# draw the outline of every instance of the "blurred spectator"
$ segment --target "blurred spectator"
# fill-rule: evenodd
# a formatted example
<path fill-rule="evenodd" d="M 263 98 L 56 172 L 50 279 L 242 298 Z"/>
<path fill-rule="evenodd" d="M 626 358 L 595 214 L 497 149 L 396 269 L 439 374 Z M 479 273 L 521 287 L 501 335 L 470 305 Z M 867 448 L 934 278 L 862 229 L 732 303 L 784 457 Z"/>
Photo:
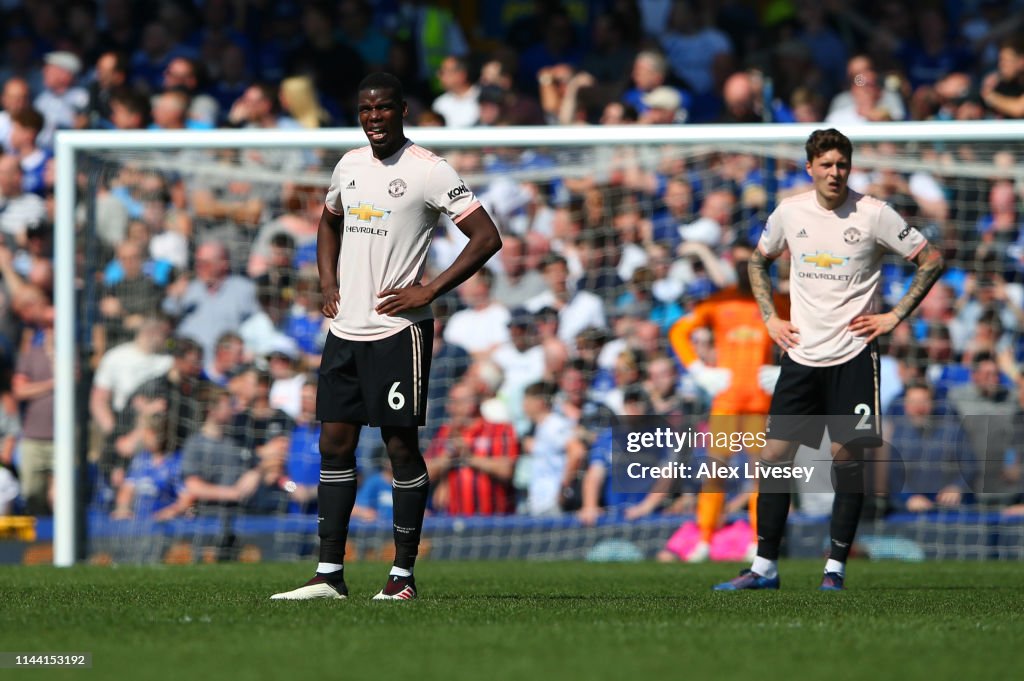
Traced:
<path fill-rule="evenodd" d="M 529 455 L 529 481 L 526 505 L 528 513 L 535 516 L 559 514 L 562 490 L 570 486 L 575 474 L 567 465 L 566 449 L 573 436 L 574 427 L 573 421 L 552 409 L 554 386 L 547 383 L 534 383 L 526 388 L 523 400 L 524 412 L 534 427 L 533 434 L 524 440 L 523 453 Z"/>
<path fill-rule="evenodd" d="M 430 440 L 445 418 L 448 389 L 464 377 L 472 361 L 470 355 L 461 347 L 447 343 L 445 339 L 445 325 L 455 306 L 451 297 L 443 297 L 433 302 L 434 329 L 427 402 L 427 425 L 423 433 Z"/>
<path fill-rule="evenodd" d="M 1006 495 L 1016 492 L 1016 481 L 1008 474 L 1006 453 L 1015 447 L 1017 435 L 1012 417 L 1017 412 L 1017 396 L 1013 390 L 1002 385 L 997 362 L 991 354 L 982 353 L 973 357 L 971 384 L 954 388 L 949 391 L 949 403 L 962 418 L 962 425 L 969 438 L 971 447 L 979 463 L 979 476 L 976 489 L 982 492 L 978 497 L 979 501 L 1006 501 Z"/>
<path fill-rule="evenodd" d="M 903 400 L 905 415 L 894 420 L 885 431 L 889 433 L 880 460 L 888 462 L 890 500 L 899 511 L 920 512 L 959 506 L 972 488 L 976 466 L 969 442 L 956 418 L 949 415 L 941 408 L 936 408 L 931 387 L 927 383 L 916 381 L 907 385 Z"/>
<path fill-rule="evenodd" d="M 277 231 L 269 239 L 268 257 L 265 262 L 260 262 L 255 251 L 250 257 L 248 275 L 255 278 L 258 293 L 270 295 L 277 300 L 291 303 L 298 277 L 298 272 L 295 266 L 295 239 L 286 231 Z"/>
<path fill-rule="evenodd" d="M 181 453 L 169 451 L 167 447 L 167 421 L 165 416 L 155 414 L 141 417 L 132 435 L 137 439 L 137 449 L 133 454 L 123 483 L 117 491 L 115 499 L 115 507 L 110 516 L 114 519 L 146 518 L 161 522 L 185 513 L 190 504 L 189 496 L 182 494 Z"/>
<path fill-rule="evenodd" d="M 424 454 L 430 478 L 436 482 L 433 492 L 433 508 L 446 510 L 449 515 L 505 515 L 515 511 L 515 496 L 511 483 L 519 451 L 519 444 L 513 426 L 507 423 L 492 423 L 481 417 L 479 396 L 468 382 L 460 382 L 451 387 L 448 398 L 448 419 L 435 435 L 430 446 Z"/>
<path fill-rule="evenodd" d="M 724 111 L 718 122 L 727 123 L 758 123 L 763 122 L 762 104 L 759 91 L 749 73 L 740 71 L 733 74 L 726 79 L 723 88 Z"/>
<path fill-rule="evenodd" d="M 691 185 L 684 177 L 671 177 L 666 180 L 664 191 L 661 197 L 662 208 L 657 211 L 652 218 L 653 224 L 652 241 L 666 243 L 671 246 L 673 253 L 682 239 L 680 229 L 686 224 L 693 220 L 693 197 Z"/>
<path fill-rule="evenodd" d="M 5 155 L 0 158 L 0 230 L 8 245 L 16 244 L 24 246 L 27 231 L 43 222 L 46 218 L 46 206 L 40 195 L 24 192 L 24 176 L 19 159 L 14 155 Z"/>
<path fill-rule="evenodd" d="M 648 515 L 661 505 L 672 482 L 671 478 L 659 479 L 648 492 L 622 491 L 623 479 L 613 480 L 614 474 L 622 475 L 623 467 L 615 461 L 628 454 L 617 450 L 613 430 L 610 426 L 600 431 L 589 449 L 587 465 L 582 484 L 582 504 L 577 516 L 583 525 L 593 525 L 603 513 L 623 513 L 629 520 Z M 626 392 L 623 403 L 622 414 L 628 417 L 642 417 L 648 415 L 648 405 L 641 390 L 635 387 Z"/>
<path fill-rule="evenodd" d="M 386 455 L 378 458 L 381 467 L 368 475 L 360 483 L 352 513 L 353 518 L 369 522 L 381 520 L 390 522 L 393 515 L 393 474 L 390 460 Z"/>
<path fill-rule="evenodd" d="M 46 149 L 53 149 L 55 130 L 75 128 L 80 122 L 79 116 L 85 112 L 88 105 L 89 95 L 85 89 L 73 85 L 81 69 L 81 61 L 74 53 L 63 51 L 49 52 L 44 58 L 45 64 L 43 71 L 44 88 L 33 101 L 33 106 L 44 116 L 45 124 L 38 140 L 39 145 Z"/>
<path fill-rule="evenodd" d="M 509 310 L 503 305 L 493 300 L 491 294 L 493 274 L 485 267 L 472 276 L 458 288 L 457 292 L 465 307 L 452 315 L 447 324 L 444 331 L 446 342 L 459 346 L 472 355 L 489 355 L 496 348 L 508 340 Z"/>
<path fill-rule="evenodd" d="M 10 79 L 20 79 L 27 83 L 30 92 L 37 92 L 43 88 L 43 80 L 42 71 L 39 66 L 37 46 L 29 29 L 25 25 L 16 24 L 6 29 L 5 34 L 3 66 L 0 70 L 0 81 L 6 81 Z"/>
<path fill-rule="evenodd" d="M 279 93 L 279 101 L 282 111 L 300 126 L 309 129 L 315 129 L 328 126 L 330 122 L 330 115 L 321 107 L 312 79 L 307 76 L 292 76 L 281 81 Z"/>
<path fill-rule="evenodd" d="M 908 79 L 911 90 L 915 90 L 922 86 L 931 86 L 950 73 L 970 70 L 973 60 L 971 54 L 953 38 L 944 11 L 937 7 L 923 6 L 915 13 L 916 23 L 916 39 L 904 42 L 898 53 L 898 58 Z"/>
<path fill-rule="evenodd" d="M 797 17 L 801 26 L 797 38 L 813 56 L 815 64 L 825 76 L 823 85 L 828 89 L 841 82 L 844 76 L 847 59 L 847 48 L 842 38 L 834 29 L 829 21 L 826 5 L 814 0 L 801 0 L 797 3 Z M 825 94 L 834 95 L 834 90 L 828 90 Z"/>
<path fill-rule="evenodd" d="M 733 47 L 727 35 L 714 26 L 708 11 L 693 0 L 685 0 L 673 3 L 668 23 L 668 30 L 660 37 L 669 65 L 676 76 L 683 80 L 694 95 L 694 109 L 690 118 L 696 122 L 703 122 L 715 117 L 714 93 L 724 74 L 729 73 L 733 58 Z"/>
<path fill-rule="evenodd" d="M 213 352 L 210 356 L 203 368 L 204 377 L 213 383 L 222 387 L 226 387 L 229 381 L 243 364 L 244 352 L 244 343 L 240 335 L 233 331 L 227 331 L 218 338 Z"/>
<path fill-rule="evenodd" d="M 499 254 L 502 269 L 494 275 L 494 281 L 491 293 L 495 301 L 510 309 L 521 306 L 529 299 L 543 292 L 545 288 L 544 278 L 536 268 L 529 266 L 530 257 L 527 251 L 527 243 L 524 238 L 514 234 L 504 234 L 502 249 Z"/>
<path fill-rule="evenodd" d="M 590 326 L 601 328 L 606 326 L 603 304 L 598 296 L 586 290 L 569 291 L 568 282 L 568 265 L 564 257 L 552 254 L 543 259 L 541 270 L 547 284 L 547 290 L 527 301 L 524 306 L 532 313 L 538 313 L 542 308 L 550 307 L 558 312 L 558 336 L 564 343 L 571 343 L 580 331 Z"/>
<path fill-rule="evenodd" d="M 263 357 L 274 351 L 285 352 L 294 358 L 298 357 L 300 351 L 297 342 L 286 334 L 287 317 L 289 302 L 283 299 L 278 292 L 265 289 L 256 295 L 261 309 L 248 317 L 237 329 L 244 343 L 248 356 Z"/>
<path fill-rule="evenodd" d="M 321 427 L 316 417 L 316 393 L 317 381 L 315 377 L 305 377 L 300 375 L 299 407 L 294 415 L 294 426 L 289 441 L 286 470 L 287 479 L 295 485 L 287 485 L 286 490 L 290 492 L 292 499 L 290 511 L 305 512 L 315 509 L 320 473 L 321 458 L 319 446 Z M 390 499 L 390 485 L 387 492 Z M 281 381 L 275 381 L 275 386 Z M 273 403 L 273 388 L 271 400 Z"/>
<path fill-rule="evenodd" d="M 304 354 L 311 366 L 318 366 L 321 352 L 326 341 L 327 327 L 331 321 L 324 317 L 321 310 L 322 300 L 318 278 L 310 273 L 303 273 L 296 282 L 295 299 L 285 325 L 285 330 L 288 336 L 296 341 L 300 350 Z"/>
<path fill-rule="evenodd" d="M 170 90 L 153 97 L 152 110 L 152 122 L 149 126 L 150 129 L 159 130 L 182 130 L 197 127 L 188 118 L 188 95 L 182 91 L 176 90 Z"/>
<path fill-rule="evenodd" d="M 605 304 L 615 301 L 623 291 L 624 283 L 619 277 L 617 271 L 619 251 L 614 232 L 604 227 L 584 230 L 577 241 L 577 253 L 582 271 L 573 283 L 572 289 L 589 291 L 600 297 Z M 597 225 L 603 225 L 606 221 L 603 214 L 594 220 Z M 590 190 L 598 194 L 597 190 Z"/>
<path fill-rule="evenodd" d="M 373 26 L 374 8 L 368 0 L 342 0 L 338 5 L 338 15 L 341 33 L 346 43 L 359 53 L 368 70 L 383 70 L 389 61 L 390 39 L 387 34 Z"/>
<path fill-rule="evenodd" d="M 582 71 L 591 74 L 596 82 L 616 84 L 624 80 L 628 75 L 636 53 L 637 27 L 623 10 L 615 9 L 596 16 L 592 23 L 589 47 L 581 63 Z"/>
<path fill-rule="evenodd" d="M 11 134 L 10 138 L 12 153 L 19 159 L 23 175 L 23 192 L 44 196 L 52 186 L 47 187 L 46 176 L 46 166 L 52 157 L 51 153 L 39 148 L 35 142 L 43 126 L 43 118 L 36 110 L 29 108 L 11 117 Z"/>
<path fill-rule="evenodd" d="M 279 346 L 272 349 L 270 353 L 266 355 L 267 369 L 273 380 L 269 397 L 271 406 L 282 411 L 293 419 L 297 419 L 302 407 L 302 398 L 303 388 L 307 382 L 307 377 L 299 371 L 302 364 L 294 347 L 287 347 Z"/>
<path fill-rule="evenodd" d="M 731 192 L 726 190 L 716 190 L 706 195 L 700 208 L 698 219 L 690 224 L 684 225 L 679 228 L 679 234 L 684 242 L 696 242 L 704 245 L 712 249 L 717 249 L 730 242 L 732 236 L 733 212 L 735 208 L 735 198 Z"/>
<path fill-rule="evenodd" d="M 558 65 L 566 65 L 573 71 L 578 68 L 582 60 L 583 52 L 578 45 L 577 29 L 568 13 L 563 8 L 556 6 L 546 13 L 539 40 L 528 46 L 521 52 L 519 61 L 520 86 L 532 85 L 533 79 L 539 78 L 543 68 Z"/>
<path fill-rule="evenodd" d="M 233 378 L 229 389 L 236 398 L 235 411 L 230 427 L 230 434 L 236 443 L 255 454 L 264 468 L 284 471 L 290 444 L 291 433 L 294 428 L 294 422 L 287 414 L 271 406 L 269 397 L 273 380 L 269 373 L 252 367 L 248 367 Z"/>
<path fill-rule="evenodd" d="M 1006 118 L 1024 118 L 1024 37 L 1016 36 L 1005 40 L 1000 44 L 997 70 L 984 78 L 981 88 L 982 97 L 987 107 L 998 116 Z"/>
<path fill-rule="evenodd" d="M 19 317 L 33 330 L 28 344 L 19 352 L 12 382 L 12 393 L 20 406 L 22 417 L 22 432 L 19 448 L 19 479 L 27 514 L 34 515 L 49 515 L 52 506 L 51 481 L 53 470 L 54 381 L 54 344 L 52 322 L 52 311 L 43 293 L 34 287 L 28 286 L 15 295 L 15 309 Z"/>
<path fill-rule="evenodd" d="M 150 92 L 159 92 L 163 83 L 164 75 L 173 59 L 180 56 L 188 56 L 185 47 L 174 43 L 174 39 L 167 26 L 159 22 L 154 21 L 142 27 L 139 48 L 130 57 L 130 69 L 133 76 L 133 84 Z"/>
<path fill-rule="evenodd" d="M 895 120 L 893 112 L 886 107 L 882 97 L 883 89 L 876 72 L 868 70 L 856 75 L 852 83 L 850 105 L 843 107 L 832 106 L 830 111 L 826 118 L 827 123 L 840 126 L 857 123 L 886 121 Z"/>
<path fill-rule="evenodd" d="M 252 83 L 253 77 L 247 66 L 247 55 L 243 48 L 233 43 L 225 45 L 219 56 L 219 68 L 213 70 L 213 81 L 209 87 L 209 91 L 216 101 L 221 112 L 228 111 L 236 100 L 241 97 L 248 86 Z"/>
<path fill-rule="evenodd" d="M 179 451 L 185 441 L 202 427 L 202 414 L 201 395 L 209 383 L 202 378 L 203 354 L 202 347 L 188 338 L 173 338 L 171 345 L 172 365 L 164 375 L 151 379 L 138 388 L 129 401 L 129 413 L 134 418 L 139 413 L 165 413 L 167 420 L 167 450 L 171 452 Z"/>
<path fill-rule="evenodd" d="M 651 414 L 664 416 L 691 414 L 696 412 L 696 404 L 694 398 L 685 398 L 680 390 L 679 374 L 676 362 L 672 359 L 663 355 L 658 355 L 647 362 L 647 374 L 643 385 Z"/>
<path fill-rule="evenodd" d="M 544 350 L 538 343 L 536 335 L 532 328 L 533 316 L 522 307 L 511 310 L 508 326 L 509 341 L 494 350 L 490 358 L 502 369 L 504 379 L 498 392 L 508 408 L 511 422 L 515 424 L 519 433 L 525 432 L 527 426 L 522 408 L 523 393 L 527 386 L 542 380 L 544 373 Z"/>
<path fill-rule="evenodd" d="M 302 11 L 302 27 L 304 39 L 288 57 L 288 72 L 295 74 L 308 74 L 312 76 L 317 90 L 340 110 L 347 111 L 354 100 L 358 83 L 366 72 L 366 67 L 360 54 L 353 48 L 338 41 L 335 35 L 336 23 L 327 6 L 313 3 L 305 5 Z"/>
<path fill-rule="evenodd" d="M 193 59 L 183 56 L 177 56 L 170 60 L 163 74 L 162 85 L 164 90 L 175 90 L 180 91 L 187 95 L 188 100 L 186 117 L 193 127 L 201 129 L 215 127 L 220 121 L 219 105 L 216 99 L 202 91 L 203 84 L 200 71 L 200 65 Z"/>
<path fill-rule="evenodd" d="M 275 488 L 263 485 L 263 471 L 258 468 L 256 459 L 251 451 L 238 444 L 229 436 L 230 424 L 234 414 L 230 396 L 224 389 L 213 387 L 206 390 L 202 400 L 205 412 L 202 428 L 184 443 L 181 468 L 186 493 L 203 507 L 243 504 L 255 511 L 263 502 L 272 501 L 275 496 L 284 504 L 284 491 L 279 495 L 274 493 Z M 262 488 L 266 494 L 257 493 Z"/>
<path fill-rule="evenodd" d="M 861 54 L 851 57 L 847 64 L 846 76 L 848 89 L 834 96 L 830 104 L 826 121 L 840 120 L 849 122 L 872 116 L 871 120 L 903 120 L 906 115 L 905 106 L 898 92 L 886 88 L 879 91 L 877 74 L 874 69 L 872 59 L 866 55 Z M 835 114 L 839 119 L 831 118 Z"/>
<path fill-rule="evenodd" d="M 111 116 L 110 121 L 113 128 L 121 130 L 131 130 L 144 129 L 149 125 L 150 107 L 148 99 L 143 95 L 131 89 L 121 88 L 111 94 L 110 103 Z"/>
<path fill-rule="evenodd" d="M 470 78 L 468 60 L 449 55 L 441 63 L 437 76 L 443 91 L 433 102 L 432 109 L 443 116 L 447 127 L 458 128 L 470 127 L 476 125 L 480 118 L 479 89 Z"/>
<path fill-rule="evenodd" d="M 93 79 L 88 88 L 89 99 L 85 109 L 82 113 L 85 117 L 85 127 L 100 128 L 108 128 L 114 125 L 113 120 L 112 100 L 115 93 L 125 87 L 128 77 L 128 61 L 122 53 L 114 51 L 109 51 L 102 54 L 96 61 L 94 70 Z"/>
<path fill-rule="evenodd" d="M 806 88 L 799 87 L 793 90 L 789 103 L 789 107 L 793 114 L 794 122 L 801 123 L 817 123 L 823 120 L 825 115 L 825 102 L 821 95 Z"/>
<path fill-rule="evenodd" d="M 677 110 L 685 101 L 683 93 L 668 83 L 668 64 L 665 57 L 661 52 L 649 49 L 640 51 L 634 58 L 631 73 L 632 86 L 622 95 L 622 102 L 634 108 L 639 115 L 647 111 L 648 107 L 643 98 L 661 87 L 668 87 L 679 95 L 679 102 L 676 106 Z"/>
<path fill-rule="evenodd" d="M 177 329 L 178 334 L 194 338 L 204 347 L 205 354 L 212 357 L 217 340 L 224 332 L 237 328 L 242 322 L 259 309 L 256 299 L 254 282 L 246 278 L 231 274 L 226 247 L 218 242 L 207 242 L 198 247 L 195 257 L 195 279 L 190 281 L 186 273 L 169 286 L 163 304 L 164 312 L 180 319 Z"/>
<path fill-rule="evenodd" d="M 121 434 L 131 427 L 131 423 L 124 423 L 124 412 L 133 393 L 147 381 L 168 372 L 174 360 L 165 353 L 168 334 L 168 326 L 166 320 L 156 317 L 148 317 L 140 324 L 133 340 L 109 349 L 100 360 L 93 380 L 89 403 L 89 412 L 94 424 L 105 438 Z"/>
<path fill-rule="evenodd" d="M 687 118 L 687 112 L 682 107 L 683 101 L 679 91 L 669 86 L 661 86 L 643 95 L 642 100 L 645 111 L 638 116 L 638 123 L 651 125 L 681 123 Z"/>
<path fill-rule="evenodd" d="M 11 77 L 4 82 L 0 96 L 0 133 L 0 144 L 2 144 L 4 153 L 13 153 L 14 149 L 11 145 L 12 117 L 30 107 L 30 92 L 28 83 L 23 78 Z"/>

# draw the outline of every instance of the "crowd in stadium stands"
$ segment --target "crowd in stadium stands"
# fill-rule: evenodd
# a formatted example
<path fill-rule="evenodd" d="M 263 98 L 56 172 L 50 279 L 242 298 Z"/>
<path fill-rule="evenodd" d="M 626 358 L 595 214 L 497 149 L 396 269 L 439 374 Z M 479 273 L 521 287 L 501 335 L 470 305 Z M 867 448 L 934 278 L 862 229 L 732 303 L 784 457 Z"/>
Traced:
<path fill-rule="evenodd" d="M 53 452 L 53 143 L 60 129 L 302 129 L 353 125 L 356 84 L 370 70 L 387 69 L 405 82 L 413 125 L 449 126 L 743 123 L 971 120 L 1024 117 L 1024 4 L 1018 0 L 925 3 L 907 0 L 736 2 L 721 0 L 516 0 L 482 3 L 457 17 L 442 3 L 404 0 L 53 0 L 0 3 L 0 236 L 0 464 L 0 510 L 49 514 Z M 736 282 L 734 249 L 754 242 L 766 212 L 765 180 L 753 157 L 730 153 L 697 167 L 664 162 L 656 171 L 616 168 L 613 158 L 588 178 L 567 177 L 552 184 L 501 179 L 475 188 L 503 231 L 504 249 L 483 271 L 436 304 L 437 319 L 424 449 L 434 486 L 431 508 L 435 514 L 575 513 L 592 524 L 610 507 L 627 518 L 692 508 L 692 489 L 625 493 L 609 484 L 612 414 L 703 415 L 709 399 L 680 366 L 666 339 L 669 327 L 703 298 Z M 91 507 L 117 517 L 173 518 L 209 505 L 236 504 L 253 513 L 314 510 L 319 462 L 314 373 L 326 334 L 315 262 L 315 236 L 325 188 L 287 184 L 270 191 L 242 181 L 213 186 L 126 164 L 97 184 L 95 202 L 96 279 L 82 290 L 94 326 L 79 371 L 89 381 Z M 886 341 L 882 385 L 885 412 L 908 415 L 891 434 L 891 446 L 944 461 L 998 451 L 999 466 L 960 465 L 967 477 L 985 476 L 994 501 L 1021 513 L 1021 465 L 1011 421 L 968 421 L 955 433 L 926 425 L 931 414 L 1020 416 L 1024 410 L 1024 238 L 1021 187 L 1008 180 L 947 182 L 925 170 L 855 170 L 849 186 L 889 201 L 944 250 L 951 267 L 918 311 Z M 390 514 L 390 473 L 373 436 L 363 436 L 356 517 L 367 521 Z M 968 503 L 971 487 L 933 471 L 935 494 L 889 494 L 891 508 L 916 512 Z M 465 152 L 451 158 L 456 167 L 492 171 L 555 165 L 541 154 L 495 152 L 482 159 Z M 330 168 L 337 161 L 312 152 L 246 152 L 253 163 L 280 172 Z M 433 245 L 431 267 L 445 268 L 462 247 L 458 230 L 441 228 Z M 808 186 L 801 167 L 783 168 L 776 199 Z M 885 271 L 887 301 L 898 300 L 908 276 L 897 263 Z M 710 336 L 698 331 L 693 340 L 704 364 L 714 365 Z M 886 155 L 896 146 L 864 145 L 857 154 Z"/>

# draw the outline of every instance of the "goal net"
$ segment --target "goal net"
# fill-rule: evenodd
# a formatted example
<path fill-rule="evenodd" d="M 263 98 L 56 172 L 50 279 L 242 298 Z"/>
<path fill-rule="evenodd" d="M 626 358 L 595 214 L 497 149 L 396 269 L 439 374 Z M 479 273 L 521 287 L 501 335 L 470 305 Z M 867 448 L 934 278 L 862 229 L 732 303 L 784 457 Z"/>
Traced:
<path fill-rule="evenodd" d="M 325 334 L 315 262 L 316 229 L 333 166 L 347 149 L 364 143 L 360 131 L 159 134 L 62 133 L 58 139 L 56 517 L 39 523 L 40 538 L 54 537 L 56 563 L 286 560 L 316 556 L 317 424 L 309 413 Z M 457 312 L 478 304 L 480 289 L 451 293 L 435 303 L 438 333 L 449 340 L 434 357 L 426 428 L 422 431 L 423 450 L 447 452 L 437 439 L 454 403 L 448 393 L 458 382 L 471 385 L 485 420 L 507 423 L 519 454 L 512 481 L 499 485 L 510 514 L 452 514 L 454 487 L 435 490 L 424 533 L 424 554 L 433 558 L 638 559 L 655 557 L 693 518 L 692 493 L 700 486 L 676 480 L 640 518 L 627 503 L 584 518 L 559 506 L 531 515 L 531 480 L 542 474 L 523 397 L 527 382 L 553 381 L 563 401 L 572 388 L 566 377 L 579 369 L 589 401 L 621 415 L 624 401 L 641 397 L 648 409 L 660 399 L 652 393 L 658 359 L 668 357 L 677 370 L 666 332 L 673 322 L 714 291 L 734 283 L 732 245 L 755 243 L 767 215 L 785 196 L 809 189 L 803 145 L 813 126 L 409 129 L 409 137 L 448 159 L 490 212 L 506 239 L 506 250 L 489 264 L 490 292 L 529 335 L 510 359 L 495 352 L 509 341 L 508 312 L 494 316 L 500 328 L 457 329 L 446 325 Z M 855 141 L 853 188 L 888 201 L 935 245 L 951 267 L 927 304 L 883 345 L 882 407 L 897 404 L 911 373 L 945 390 L 970 384 L 977 357 L 993 352 L 1002 373 L 1005 402 L 1016 404 L 1015 369 L 1023 350 L 1024 232 L 1020 232 L 1021 124 L 886 124 L 844 130 Z M 968 480 L 960 502 L 938 505 L 937 489 L 894 489 L 891 464 L 876 463 L 869 474 L 876 512 L 860 529 L 864 551 L 886 558 L 1021 558 L 1024 526 L 1004 511 L 1018 499 L 1016 438 L 998 455 L 976 452 L 1002 482 L 976 491 Z M 378 432 L 364 428 L 358 453 L 361 494 L 351 533 L 349 557 L 388 559 L 391 537 L 387 459 Z M 533 302 L 551 283 L 538 273 L 554 252 L 565 260 L 570 288 L 592 293 L 600 308 L 575 332 Z M 805 488 L 788 530 L 789 555 L 821 555 L 828 533 L 828 489 Z M 450 221 L 441 220 L 432 244 L 428 274 L 448 267 L 466 240 Z M 672 398 L 698 423 L 707 416 L 708 398 L 684 371 L 669 379 Z M 912 274 L 912 266 L 892 257 L 884 262 L 882 305 L 898 301 Z M 215 314 L 195 315 L 194 283 L 238 287 Z M 177 503 L 190 473 L 225 491 L 223 502 Z M 582 497 L 591 451 L 560 453 L 579 467 L 568 486 L 566 508 Z M 901 449 L 899 467 L 954 466 L 963 462 L 933 462 L 912 447 Z M 583 420 L 584 444 L 600 435 L 600 422 Z M 921 492 L 931 510 L 908 508 L 907 499 Z M 204 452 L 184 464 L 180 452 L 190 443 Z M 1017 409 L 1007 409 L 999 426 L 1015 427 Z M 710 352 L 711 338 L 694 337 L 699 352 Z"/>

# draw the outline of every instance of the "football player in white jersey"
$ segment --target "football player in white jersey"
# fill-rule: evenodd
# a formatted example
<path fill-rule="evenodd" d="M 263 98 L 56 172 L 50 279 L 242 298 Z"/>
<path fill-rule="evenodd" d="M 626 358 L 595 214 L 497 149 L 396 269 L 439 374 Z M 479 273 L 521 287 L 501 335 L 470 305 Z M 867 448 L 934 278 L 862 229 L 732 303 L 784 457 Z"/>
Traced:
<path fill-rule="evenodd" d="M 413 574 L 429 487 L 427 471 L 418 443 L 418 427 L 424 424 L 433 327 L 429 304 L 479 270 L 500 249 L 501 241 L 494 222 L 465 183 L 444 160 L 405 138 L 403 120 L 408 113 L 400 81 L 391 74 L 373 73 L 359 84 L 357 116 L 370 144 L 346 153 L 334 170 L 319 227 L 317 249 L 324 315 L 333 320 L 319 370 L 317 416 L 322 422 L 320 483 L 318 488 L 320 559 L 315 576 L 300 588 L 271 597 L 288 600 L 348 597 L 342 569 L 349 522 L 356 493 L 356 447 L 362 424 L 379 426 L 393 469 L 395 562 L 384 588 L 373 598 L 381 600 L 409 600 L 417 596 Z M 431 238 L 441 214 L 447 215 L 470 240 L 450 267 L 431 280 L 422 281 Z"/>
<path fill-rule="evenodd" d="M 758 503 L 758 551 L 752 567 L 733 580 L 716 585 L 715 590 L 779 589 L 777 561 L 790 504 L 788 469 L 801 443 L 818 448 L 826 425 L 831 439 L 835 493 L 832 516 L 830 552 L 820 589 L 830 591 L 844 589 L 846 560 L 855 535 L 864 500 L 863 448 L 880 445 L 877 337 L 890 332 L 915 309 L 944 270 L 942 255 L 886 203 L 848 189 L 853 144 L 841 132 L 831 129 L 812 132 L 806 143 L 807 167 L 814 189 L 782 201 L 769 218 L 749 265 L 752 288 L 770 337 L 785 351 L 766 426 L 767 442 L 761 453 L 759 465 L 764 473 Z M 906 293 L 893 309 L 885 313 L 875 309 L 883 256 L 892 251 L 918 267 Z M 771 262 L 788 250 L 790 262 L 791 321 L 779 318 L 773 303 L 769 270 Z M 827 474 L 827 467 L 820 466 L 816 474 Z"/>

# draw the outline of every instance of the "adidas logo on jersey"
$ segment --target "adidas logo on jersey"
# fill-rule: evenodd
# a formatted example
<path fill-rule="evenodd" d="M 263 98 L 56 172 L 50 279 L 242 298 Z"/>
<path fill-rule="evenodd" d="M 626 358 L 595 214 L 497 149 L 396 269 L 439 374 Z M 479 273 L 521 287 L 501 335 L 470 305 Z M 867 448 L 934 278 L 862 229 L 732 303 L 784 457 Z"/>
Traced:
<path fill-rule="evenodd" d="M 797 233 L 796 237 L 799 238 L 807 238 L 808 236 L 806 229 L 802 229 Z"/>
<path fill-rule="evenodd" d="M 356 188 L 355 180 L 354 179 L 349 182 L 346 188 L 348 189 L 352 189 Z"/>

